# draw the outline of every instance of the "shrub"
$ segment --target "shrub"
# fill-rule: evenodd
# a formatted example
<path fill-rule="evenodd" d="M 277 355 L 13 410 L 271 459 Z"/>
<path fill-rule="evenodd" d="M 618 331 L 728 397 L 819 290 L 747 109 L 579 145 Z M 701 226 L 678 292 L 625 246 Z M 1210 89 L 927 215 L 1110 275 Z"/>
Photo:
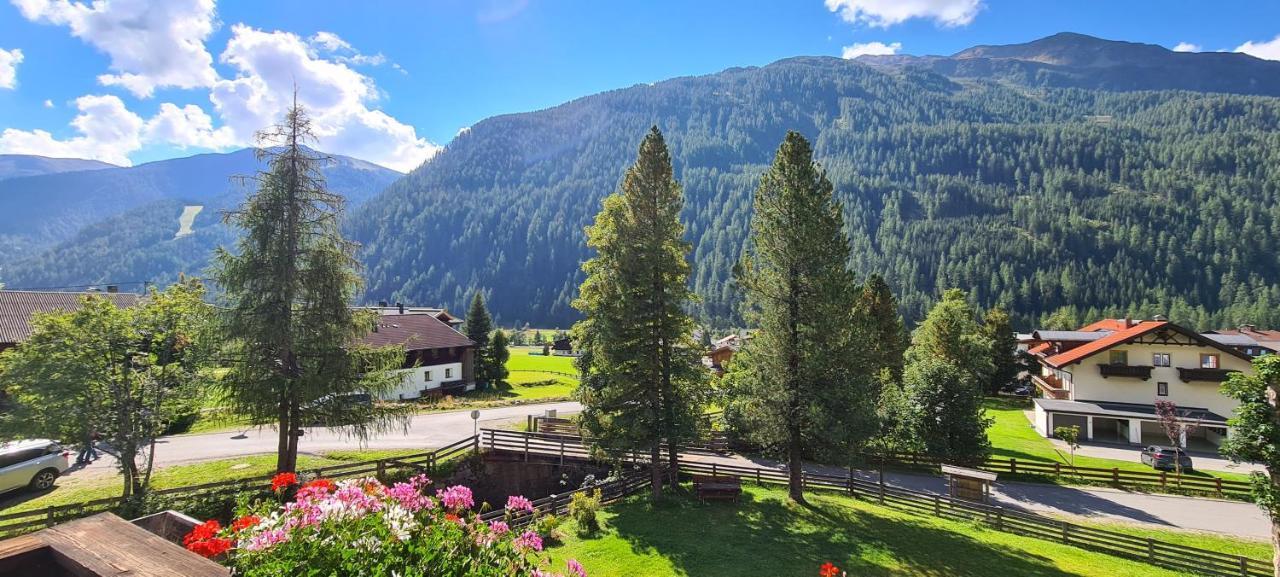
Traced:
<path fill-rule="evenodd" d="M 372 478 L 354 479 L 336 482 L 320 478 L 297 487 L 295 479 L 278 478 L 275 500 L 261 500 L 225 525 L 213 519 L 201 525 L 185 537 L 184 545 L 190 550 L 223 562 L 239 577 L 271 577 L 296 575 L 301 567 L 316 575 L 398 575 L 402 577 L 500 577 L 556 576 L 539 568 L 546 564 L 536 556 L 556 525 L 539 518 L 527 531 L 512 530 L 505 521 L 483 522 L 473 510 L 474 500 L 468 487 L 454 486 L 428 494 L 429 480 L 419 475 L 408 481 L 387 486 Z M 586 575 L 575 561 L 566 568 L 572 577 Z"/>
<path fill-rule="evenodd" d="M 563 519 L 556 515 L 547 513 L 538 515 L 534 521 L 530 523 L 531 530 L 544 537 L 545 541 L 549 543 L 556 543 L 561 542 L 564 536 L 560 528 L 563 523 Z"/>
<path fill-rule="evenodd" d="M 584 491 L 573 494 L 569 507 L 569 514 L 574 519 L 581 534 L 593 534 L 600 529 L 597 514 L 601 506 L 601 493 L 599 489 Z"/>

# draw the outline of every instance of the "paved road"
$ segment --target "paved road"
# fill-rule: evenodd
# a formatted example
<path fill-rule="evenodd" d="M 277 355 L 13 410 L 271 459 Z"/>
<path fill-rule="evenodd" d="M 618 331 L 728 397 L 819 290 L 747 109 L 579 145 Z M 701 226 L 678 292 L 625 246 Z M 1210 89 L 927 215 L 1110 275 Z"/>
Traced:
<path fill-rule="evenodd" d="M 1258 508 L 1248 503 L 1128 492 L 1106 488 L 1061 486 L 1027 483 L 998 483 L 992 494 L 997 504 L 1039 513 L 1162 527 L 1206 531 L 1251 538 L 1269 538 L 1270 522 Z M 301 452 L 312 453 L 342 449 L 434 448 L 446 445 L 472 434 L 473 425 L 469 410 L 417 415 L 411 421 L 408 430 L 381 434 L 363 444 L 355 439 L 321 429 L 308 429 L 300 444 Z M 276 431 L 265 428 L 250 430 L 241 439 L 240 431 L 195 435 L 182 435 L 163 438 L 157 448 L 157 463 L 162 466 L 276 451 Z M 481 410 L 480 427 L 492 427 L 523 420 L 528 414 L 540 414 L 547 409 L 555 409 L 561 414 L 571 414 L 581 409 L 575 401 Z M 945 492 L 944 480 L 936 476 L 890 473 L 885 476 L 888 483 L 906 488 L 940 493 Z M 704 459 L 745 466 L 778 467 L 777 462 L 740 456 L 704 457 Z M 111 466 L 107 458 L 74 475 L 104 473 Z M 877 473 L 863 470 L 858 476 L 874 481 Z M 844 469 L 830 469 L 835 474 L 844 474 Z"/>

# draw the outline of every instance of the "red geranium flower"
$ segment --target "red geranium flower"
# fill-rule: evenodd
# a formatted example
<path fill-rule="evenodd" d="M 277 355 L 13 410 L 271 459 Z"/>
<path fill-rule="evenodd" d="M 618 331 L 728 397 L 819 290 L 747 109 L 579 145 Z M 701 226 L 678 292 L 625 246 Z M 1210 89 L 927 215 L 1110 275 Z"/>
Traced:
<path fill-rule="evenodd" d="M 840 569 L 830 562 L 825 562 L 821 567 L 819 573 L 820 577 L 836 577 L 839 573 Z"/>
<path fill-rule="evenodd" d="M 272 480 L 271 485 L 271 489 L 276 492 L 278 492 L 287 487 L 295 485 L 298 483 L 296 474 L 292 472 L 280 472 Z"/>
<path fill-rule="evenodd" d="M 238 532 L 256 525 L 261 521 L 260 517 L 256 515 L 247 515 L 235 520 L 231 526 L 232 531 Z"/>
<path fill-rule="evenodd" d="M 232 548 L 232 540 L 224 538 L 215 538 L 199 541 L 187 545 L 187 549 L 207 558 L 214 558 L 224 553 Z"/>
<path fill-rule="evenodd" d="M 336 488 L 336 484 L 331 480 L 323 478 L 318 478 L 303 485 L 302 488 L 307 489 L 309 488 L 314 489 L 322 488 L 328 491 L 332 491 Z"/>
<path fill-rule="evenodd" d="M 220 523 L 216 520 L 211 519 L 193 528 L 193 530 L 185 536 L 183 542 L 185 546 L 195 542 L 202 541 L 215 537 L 221 529 Z"/>

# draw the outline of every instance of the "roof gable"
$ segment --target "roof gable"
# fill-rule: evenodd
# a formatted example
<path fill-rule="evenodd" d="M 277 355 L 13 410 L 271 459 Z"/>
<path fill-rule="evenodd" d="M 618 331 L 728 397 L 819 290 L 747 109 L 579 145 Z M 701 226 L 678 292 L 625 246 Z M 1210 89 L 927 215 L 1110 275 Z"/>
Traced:
<path fill-rule="evenodd" d="M 33 314 L 60 311 L 74 311 L 80 308 L 84 297 L 104 298 L 121 307 L 135 306 L 144 296 L 133 293 L 91 292 L 52 292 L 30 291 L 8 291 L 0 290 L 0 343 L 22 343 L 32 334 L 31 319 Z"/>
<path fill-rule="evenodd" d="M 393 346 L 397 345 L 402 346 L 408 351 L 474 346 L 473 342 L 464 335 L 437 318 L 435 314 L 425 313 L 407 313 L 402 315 L 398 314 L 381 315 L 377 320 L 377 328 L 359 340 L 363 344 L 375 347 Z"/>
<path fill-rule="evenodd" d="M 1200 345 L 1216 349 L 1245 360 L 1250 360 L 1248 356 L 1231 347 L 1167 321 L 1142 321 L 1128 328 L 1115 331 L 1105 337 L 1082 345 L 1044 359 L 1045 363 L 1056 368 L 1079 362 L 1084 359 L 1121 345 L 1128 343 L 1142 336 L 1161 330 L 1171 330 L 1188 338 Z M 1084 328 L 1094 327 L 1094 330 L 1106 330 L 1099 321 Z"/>

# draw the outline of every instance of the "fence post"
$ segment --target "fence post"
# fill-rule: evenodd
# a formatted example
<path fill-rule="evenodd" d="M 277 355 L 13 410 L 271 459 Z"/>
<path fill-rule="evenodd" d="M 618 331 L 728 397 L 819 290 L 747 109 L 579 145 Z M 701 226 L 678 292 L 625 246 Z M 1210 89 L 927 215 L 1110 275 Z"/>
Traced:
<path fill-rule="evenodd" d="M 46 507 L 46 527 L 53 527 L 54 523 L 55 508 L 52 506 Z"/>
<path fill-rule="evenodd" d="M 384 460 L 379 459 L 376 463 L 376 477 L 381 481 L 386 480 L 386 469 Z"/>
<path fill-rule="evenodd" d="M 852 469 L 848 470 L 847 483 L 847 492 L 850 496 L 854 496 L 853 482 L 853 478 Z"/>
<path fill-rule="evenodd" d="M 1249 569 L 1248 558 L 1244 556 L 1239 556 L 1240 571 L 1241 577 L 1249 577 Z"/>
<path fill-rule="evenodd" d="M 761 470 L 758 468 L 755 469 L 756 482 L 757 486 L 762 484 L 761 477 Z"/>
<path fill-rule="evenodd" d="M 1069 535 L 1070 524 L 1063 520 L 1061 528 L 1063 544 L 1070 544 Z"/>
<path fill-rule="evenodd" d="M 1120 482 L 1119 475 L 1119 471 L 1118 467 L 1114 467 L 1112 473 L 1113 471 L 1113 483 L 1118 486 Z"/>
<path fill-rule="evenodd" d="M 1059 461 L 1055 461 L 1054 464 L 1054 469 L 1055 469 L 1054 473 L 1055 477 L 1060 477 L 1061 475 L 1061 464 Z"/>
<path fill-rule="evenodd" d="M 1216 487 L 1218 495 L 1221 496 L 1223 495 L 1223 480 L 1218 476 L 1215 480 Z"/>
<path fill-rule="evenodd" d="M 565 442 L 563 438 L 560 441 L 560 466 L 564 466 L 565 454 Z"/>
<path fill-rule="evenodd" d="M 714 462 L 712 462 L 712 476 L 718 476 L 717 469 L 717 464 Z"/>
<path fill-rule="evenodd" d="M 526 463 L 529 459 L 529 454 L 530 446 L 529 448 L 530 438 L 528 435 L 523 436 L 524 442 L 524 460 Z"/>
<path fill-rule="evenodd" d="M 996 518 L 995 527 L 997 531 L 1004 531 L 1003 512 L 1003 507 L 996 507 Z"/>
<path fill-rule="evenodd" d="M 1154 563 L 1156 558 L 1155 553 L 1154 539 L 1149 536 L 1146 540 L 1147 548 L 1147 552 L 1148 562 L 1155 564 Z"/>
<path fill-rule="evenodd" d="M 934 512 L 935 516 L 941 517 L 942 513 L 941 512 L 941 498 L 937 495 L 933 495 L 934 508 Z"/>
<path fill-rule="evenodd" d="M 1017 458 L 1010 458 L 1010 474 L 1017 474 Z"/>
<path fill-rule="evenodd" d="M 885 500 L 885 489 L 886 489 L 884 477 L 884 472 L 882 467 L 879 471 L 879 503 L 884 506 Z"/>

